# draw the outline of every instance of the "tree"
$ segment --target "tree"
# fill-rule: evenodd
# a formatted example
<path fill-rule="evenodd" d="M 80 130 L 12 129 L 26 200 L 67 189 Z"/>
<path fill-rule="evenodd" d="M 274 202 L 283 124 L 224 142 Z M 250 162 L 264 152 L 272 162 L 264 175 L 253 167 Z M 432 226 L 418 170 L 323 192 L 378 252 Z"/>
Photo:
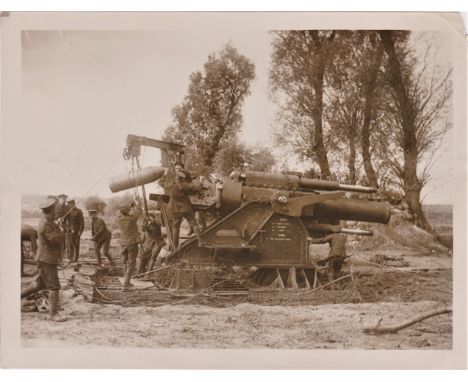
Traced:
<path fill-rule="evenodd" d="M 272 171 L 276 164 L 275 158 L 271 152 L 271 149 L 269 148 L 257 145 L 258 146 L 251 147 L 250 160 L 248 162 L 252 171 L 260 171 L 267 172 Z"/>
<path fill-rule="evenodd" d="M 366 176 L 366 183 L 373 187 L 378 187 L 378 176 L 372 162 L 371 145 L 371 138 L 374 138 L 377 128 L 375 121 L 378 114 L 381 101 L 380 91 L 382 79 L 381 69 L 383 49 L 376 31 L 350 31 L 346 32 L 341 32 L 335 41 L 333 61 L 329 66 L 327 78 L 325 117 L 332 133 L 329 146 L 331 151 L 337 151 L 339 157 L 342 157 L 344 152 L 348 152 L 347 161 L 348 174 L 347 182 L 355 184 L 361 174 L 357 166 L 359 148 L 361 154 L 362 162 Z"/>
<path fill-rule="evenodd" d="M 106 203 L 100 198 L 97 196 L 88 196 L 84 201 L 84 205 L 87 210 L 96 210 L 99 212 L 103 213 L 106 207 Z"/>
<path fill-rule="evenodd" d="M 165 131 L 165 139 L 175 141 L 187 146 L 186 158 L 193 170 L 212 167 L 214 158 L 220 149 L 229 143 L 235 142 L 242 123 L 242 116 L 241 109 L 246 96 L 250 94 L 250 85 L 255 76 L 254 64 L 246 57 L 238 53 L 237 49 L 228 44 L 218 53 L 210 54 L 202 70 L 191 74 L 188 92 L 183 101 L 173 109 L 173 123 Z"/>
<path fill-rule="evenodd" d="M 274 156 L 271 153 L 271 149 L 257 145 L 258 146 L 248 146 L 242 143 L 236 143 L 225 147 L 218 152 L 215 159 L 215 170 L 222 175 L 229 175 L 234 170 L 243 170 L 247 164 L 250 171 L 271 171 L 276 163 Z"/>
<path fill-rule="evenodd" d="M 408 46 L 408 37 L 406 33 L 391 31 L 378 31 L 387 58 L 386 69 L 389 90 L 388 109 L 386 115 L 386 122 L 392 133 L 393 152 L 389 152 L 389 163 L 395 175 L 401 180 L 401 184 L 415 223 L 428 231 L 433 231 L 423 213 L 421 203 L 421 191 L 427 179 L 429 166 L 442 137 L 450 126 L 447 107 L 452 92 L 451 83 L 451 69 L 442 74 L 435 65 L 428 74 L 427 55 L 421 64 Z M 418 163 L 422 169 L 418 175 Z M 421 163 L 424 158 L 426 163 Z"/>
<path fill-rule="evenodd" d="M 323 99 L 324 93 L 325 76 L 333 54 L 336 32 L 332 31 L 275 31 L 273 41 L 272 66 L 270 72 L 270 80 L 273 92 L 285 98 L 283 105 L 281 116 L 283 123 L 283 129 L 277 136 L 278 141 L 292 146 L 301 157 L 315 161 L 320 168 L 322 178 L 330 178 L 331 174 L 324 137 L 323 120 L 324 103 Z"/>

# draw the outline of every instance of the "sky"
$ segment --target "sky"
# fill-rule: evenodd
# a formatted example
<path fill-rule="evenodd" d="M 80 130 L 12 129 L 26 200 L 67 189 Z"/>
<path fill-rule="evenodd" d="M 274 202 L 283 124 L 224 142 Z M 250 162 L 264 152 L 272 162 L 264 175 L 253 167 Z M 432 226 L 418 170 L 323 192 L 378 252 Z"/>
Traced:
<path fill-rule="evenodd" d="M 29 31 L 22 36 L 22 109 L 21 134 L 28 138 L 23 141 L 25 175 L 21 184 L 24 193 L 56 194 L 61 193 L 82 197 L 89 195 L 112 196 L 107 184 L 110 177 L 128 171 L 129 163 L 123 160 L 122 155 L 127 134 L 134 134 L 159 139 L 171 120 L 171 109 L 182 101 L 187 89 L 191 72 L 201 69 L 209 54 L 220 50 L 228 41 L 255 64 L 256 78 L 252 84 L 251 95 L 246 98 L 243 108 L 244 122 L 240 138 L 249 144 L 273 145 L 271 138 L 276 121 L 277 107 L 270 98 L 268 88 L 268 75 L 271 53 L 271 35 L 266 31 Z M 433 169 L 433 181 L 427 185 L 425 203 L 450 203 L 450 198 L 443 193 L 451 174 L 450 143 L 451 135 L 447 135 L 447 142 L 442 148 L 442 158 Z M 142 166 L 159 165 L 159 150 L 148 148 L 142 152 Z M 154 191 L 150 185 L 147 192 Z"/>

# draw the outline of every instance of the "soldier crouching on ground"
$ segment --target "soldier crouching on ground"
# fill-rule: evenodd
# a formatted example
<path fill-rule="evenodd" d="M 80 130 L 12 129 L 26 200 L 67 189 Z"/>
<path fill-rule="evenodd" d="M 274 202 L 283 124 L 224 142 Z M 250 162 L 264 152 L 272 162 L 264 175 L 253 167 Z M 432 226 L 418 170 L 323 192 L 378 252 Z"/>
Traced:
<path fill-rule="evenodd" d="M 109 252 L 110 245 L 112 234 L 107 228 L 104 220 L 97 216 L 97 210 L 92 210 L 88 210 L 89 215 L 91 218 L 91 232 L 92 236 L 91 239 L 94 244 L 94 250 L 98 264 L 98 266 L 102 266 L 101 249 L 103 249 L 103 254 L 108 260 L 111 266 L 115 266 L 113 259 Z"/>
<path fill-rule="evenodd" d="M 346 258 L 346 235 L 337 233 L 333 233 L 319 238 L 313 238 L 310 243 L 317 244 L 324 244 L 328 243 L 330 248 L 328 257 L 318 262 L 319 265 L 326 263 L 328 270 L 328 277 L 329 281 L 335 280 L 340 277 L 343 264 Z"/>
<path fill-rule="evenodd" d="M 70 262 L 77 262 L 79 258 L 80 244 L 80 240 L 82 233 L 84 229 L 84 219 L 83 215 L 82 210 L 75 206 L 75 200 L 72 198 L 67 201 L 67 206 L 69 210 L 65 218 L 67 227 L 69 231 L 70 237 L 70 253 L 68 254 Z"/>
<path fill-rule="evenodd" d="M 158 223 L 153 215 L 149 215 L 145 220 L 143 227 L 144 232 L 143 239 L 143 249 L 140 255 L 140 259 L 138 271 L 137 273 L 140 274 L 151 271 L 155 263 L 160 266 L 161 260 L 158 256 L 161 250 L 165 243 L 164 239 L 161 232 L 161 227 Z"/>
<path fill-rule="evenodd" d="M 137 221 L 142 216 L 142 211 L 140 206 L 130 215 L 130 210 L 136 206 L 133 202 L 129 205 L 125 203 L 120 206 L 120 211 L 121 215 L 118 220 L 121 236 L 122 253 L 124 280 L 122 290 L 127 291 L 133 286 L 131 283 L 131 278 L 136 266 L 136 259 L 138 255 L 138 246 L 141 241 L 140 234 L 138 230 Z"/>
<path fill-rule="evenodd" d="M 58 310 L 60 283 L 58 277 L 57 267 L 62 255 L 62 250 L 65 238 L 64 234 L 55 222 L 55 205 L 54 201 L 49 199 L 40 206 L 43 212 L 44 218 L 40 223 L 38 229 L 38 250 L 36 255 L 37 269 L 37 274 L 33 281 L 33 283 L 21 292 L 21 299 L 46 288 L 49 290 L 49 318 L 54 321 L 59 322 L 66 321 L 65 317 L 60 316 Z"/>
<path fill-rule="evenodd" d="M 24 265 L 25 259 L 24 246 L 23 242 L 30 242 L 31 250 L 35 258 L 37 251 L 37 231 L 32 227 L 28 225 L 22 225 L 21 228 L 21 277 L 26 276 L 31 276 L 24 272 Z"/>

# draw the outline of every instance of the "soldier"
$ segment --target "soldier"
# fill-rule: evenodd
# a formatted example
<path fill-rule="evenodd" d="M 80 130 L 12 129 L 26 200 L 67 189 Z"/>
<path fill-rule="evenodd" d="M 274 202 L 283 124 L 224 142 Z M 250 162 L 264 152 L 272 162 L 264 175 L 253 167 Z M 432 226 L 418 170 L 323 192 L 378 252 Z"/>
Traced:
<path fill-rule="evenodd" d="M 330 248 L 328 265 L 329 271 L 329 277 L 333 280 L 337 279 L 340 275 L 343 264 L 346 258 L 346 241 L 347 237 L 343 234 L 332 234 L 329 243 Z"/>
<path fill-rule="evenodd" d="M 21 292 L 21 299 L 46 288 L 49 290 L 49 318 L 54 321 L 61 322 L 67 319 L 59 315 L 58 310 L 60 283 L 58 277 L 57 266 L 62 255 L 62 250 L 65 237 L 59 226 L 55 222 L 55 204 L 53 200 L 48 199 L 47 201 L 40 205 L 44 218 L 40 223 L 38 229 L 38 250 L 36 255 L 37 269 L 37 274 L 33 281 L 33 283 Z"/>
<path fill-rule="evenodd" d="M 101 248 L 103 249 L 104 255 L 108 260 L 111 266 L 115 266 L 113 259 L 109 252 L 110 245 L 112 234 L 107 228 L 104 220 L 98 217 L 97 212 L 99 211 L 91 209 L 92 210 L 88 210 L 89 215 L 91 218 L 91 231 L 92 235 L 91 239 L 94 243 L 94 249 L 98 264 L 100 266 L 102 265 L 101 252 Z"/>
<path fill-rule="evenodd" d="M 337 279 L 340 275 L 343 264 L 346 258 L 346 235 L 337 233 L 329 234 L 323 237 L 314 238 L 310 241 L 314 244 L 329 244 L 329 256 L 325 259 L 319 261 L 318 264 L 326 264 L 328 269 L 328 277 L 329 281 Z"/>
<path fill-rule="evenodd" d="M 58 194 L 58 199 L 56 204 L 55 207 L 55 220 L 62 219 L 68 211 L 68 207 L 67 207 L 66 203 L 68 196 L 64 194 L 60 194 L 59 196 Z"/>
<path fill-rule="evenodd" d="M 25 256 L 24 252 L 23 243 L 24 241 L 30 242 L 32 253 L 33 251 L 34 257 L 35 257 L 37 250 L 37 231 L 32 227 L 28 225 L 22 225 L 21 228 L 21 277 L 26 276 L 30 276 L 24 272 L 24 264 Z"/>
<path fill-rule="evenodd" d="M 175 164 L 175 178 L 167 187 L 170 198 L 168 205 L 168 212 L 170 223 L 173 243 L 176 249 L 179 244 L 179 237 L 180 227 L 183 217 L 187 220 L 198 240 L 200 245 L 203 245 L 202 241 L 200 229 L 196 221 L 194 212 L 190 203 L 189 194 L 199 192 L 199 187 L 191 183 L 189 175 L 184 169 L 182 163 L 179 162 Z"/>
<path fill-rule="evenodd" d="M 77 262 L 79 257 L 80 245 L 80 238 L 84 229 L 84 219 L 82 210 L 75 206 L 75 200 L 72 198 L 67 201 L 68 212 L 65 218 L 66 226 L 69 231 L 70 247 L 70 253 L 68 254 L 70 262 Z"/>
<path fill-rule="evenodd" d="M 161 232 L 161 227 L 153 216 L 149 215 L 145 220 L 144 224 L 143 249 L 140 256 L 140 261 L 138 270 L 137 274 L 141 274 L 147 271 L 151 271 L 157 259 L 162 247 L 164 246 L 165 242 Z"/>
<path fill-rule="evenodd" d="M 120 229 L 121 237 L 120 239 L 122 247 L 122 256 L 124 268 L 124 281 L 122 289 L 124 291 L 128 291 L 133 286 L 131 283 L 131 278 L 135 269 L 138 252 L 138 244 L 141 243 L 141 239 L 137 224 L 138 219 L 141 217 L 142 213 L 140 206 L 131 215 L 130 210 L 136 206 L 133 202 L 129 205 L 124 202 L 120 207 L 120 211 L 121 215 L 118 220 L 118 224 Z"/>

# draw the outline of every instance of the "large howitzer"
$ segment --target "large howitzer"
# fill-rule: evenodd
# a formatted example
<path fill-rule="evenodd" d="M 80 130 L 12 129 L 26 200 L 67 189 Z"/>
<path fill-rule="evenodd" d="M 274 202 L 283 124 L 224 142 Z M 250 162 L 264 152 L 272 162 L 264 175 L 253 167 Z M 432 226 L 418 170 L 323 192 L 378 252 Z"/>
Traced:
<path fill-rule="evenodd" d="M 188 238 L 166 258 L 166 264 L 185 264 L 174 268 L 165 268 L 156 274 L 156 281 L 169 287 L 198 289 L 207 287 L 222 274 L 230 274 L 249 273 L 255 283 L 260 286 L 275 285 L 281 287 L 310 287 L 317 284 L 317 267 L 311 257 L 312 239 L 328 234 L 343 233 L 371 235 L 370 231 L 348 229 L 341 226 L 340 221 L 346 220 L 387 224 L 390 218 L 390 207 L 385 203 L 347 197 L 346 192 L 359 193 L 376 193 L 376 188 L 341 184 L 337 182 L 306 178 L 299 173 L 276 174 L 263 172 L 233 172 L 230 177 L 226 177 L 213 184 L 211 205 L 194 205 L 209 212 L 218 218 L 201 233 L 202 244 L 195 238 Z M 155 181 L 164 172 L 153 169 L 146 181 Z M 152 193 L 149 198 L 163 203 L 168 197 Z M 119 177 L 119 190 L 127 187 Z M 136 184 L 128 182 L 128 189 Z M 116 187 L 111 181 L 111 190 Z"/>

